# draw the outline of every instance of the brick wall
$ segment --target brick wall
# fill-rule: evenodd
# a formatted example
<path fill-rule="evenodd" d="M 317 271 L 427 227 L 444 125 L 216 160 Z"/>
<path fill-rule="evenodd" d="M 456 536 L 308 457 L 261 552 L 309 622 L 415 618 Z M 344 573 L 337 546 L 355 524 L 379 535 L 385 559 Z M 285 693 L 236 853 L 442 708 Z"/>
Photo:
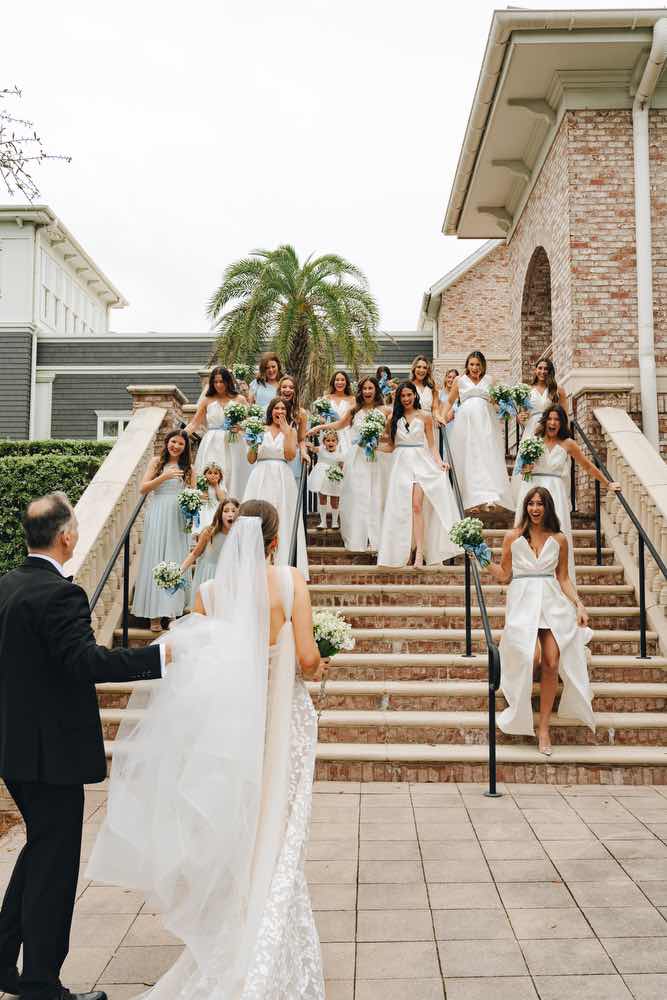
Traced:
<path fill-rule="evenodd" d="M 654 302 L 654 330 L 656 361 L 658 365 L 667 366 L 667 110 L 651 110 L 649 118 L 650 168 L 652 214 L 653 289 Z M 661 413 L 661 437 L 665 434 L 667 428 L 662 426 L 663 414 Z"/>

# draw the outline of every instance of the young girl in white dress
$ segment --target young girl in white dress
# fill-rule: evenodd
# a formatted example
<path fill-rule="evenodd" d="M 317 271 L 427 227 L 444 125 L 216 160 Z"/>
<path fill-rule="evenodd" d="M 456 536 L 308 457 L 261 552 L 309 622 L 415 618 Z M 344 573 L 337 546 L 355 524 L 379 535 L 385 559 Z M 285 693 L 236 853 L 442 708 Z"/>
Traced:
<path fill-rule="evenodd" d="M 195 464 L 195 472 L 199 475 L 210 461 L 216 462 L 223 469 L 226 487 L 229 492 L 236 495 L 242 495 L 249 474 L 242 435 L 238 427 L 224 430 L 225 410 L 231 402 L 247 404 L 246 397 L 240 394 L 232 373 L 226 367 L 218 366 L 211 371 L 208 388 L 200 400 L 193 418 L 186 428 L 189 434 L 202 424 L 207 428 L 198 448 Z"/>
<path fill-rule="evenodd" d="M 576 585 L 576 579 L 570 511 L 569 478 L 570 459 L 572 459 L 590 475 L 599 481 L 604 488 L 616 492 L 621 488 L 618 483 L 608 481 L 599 469 L 588 459 L 579 446 L 571 437 L 567 415 L 561 405 L 553 405 L 544 412 L 534 435 L 544 439 L 545 454 L 533 466 L 525 466 L 521 474 L 514 478 L 518 480 L 515 525 L 522 523 L 524 499 L 536 485 L 543 487 L 551 494 L 562 532 L 568 540 L 568 570 L 571 581 Z M 523 477 L 527 474 L 531 477 L 527 480 Z"/>
<path fill-rule="evenodd" d="M 501 669 L 501 689 L 509 706 L 496 718 L 499 727 L 505 734 L 534 735 L 532 696 L 534 662 L 540 660 L 540 704 L 538 728 L 538 750 L 548 757 L 552 752 L 549 729 L 560 674 L 563 686 L 558 712 L 559 717 L 578 720 L 594 731 L 595 721 L 592 706 L 592 692 L 588 675 L 586 646 L 593 634 L 588 627 L 588 616 L 568 573 L 568 540 L 562 535 L 550 491 L 534 485 L 523 501 L 521 525 L 506 533 L 503 545 L 500 565 L 491 564 L 488 569 L 499 583 L 508 585 L 505 625 L 500 645 Z"/>
<path fill-rule="evenodd" d="M 206 492 L 201 491 L 204 498 L 198 516 L 193 524 L 192 531 L 193 539 L 196 543 L 204 530 L 210 526 L 220 503 L 224 500 L 226 495 L 223 485 L 223 471 L 217 463 L 211 461 L 202 472 L 207 484 Z"/>
<path fill-rule="evenodd" d="M 148 494 L 137 578 L 135 588 L 132 611 L 135 616 L 150 619 L 150 629 L 154 632 L 161 632 L 161 618 L 176 618 L 184 613 L 187 596 L 186 590 L 180 589 L 173 595 L 155 585 L 152 573 L 154 567 L 161 561 L 182 563 L 188 555 L 190 535 L 178 503 L 178 496 L 185 487 L 194 488 L 196 480 L 191 464 L 189 439 L 186 431 L 174 430 L 166 435 L 162 454 L 150 461 L 140 488 L 141 494 Z"/>
<path fill-rule="evenodd" d="M 413 360 L 410 375 L 410 381 L 416 388 L 419 397 L 421 409 L 427 414 L 438 413 L 438 402 L 435 383 L 433 376 L 431 362 L 424 356 L 419 355 Z"/>
<path fill-rule="evenodd" d="M 556 383 L 554 363 L 549 359 L 542 359 L 536 364 L 529 401 L 532 408 L 528 411 L 521 411 L 518 418 L 523 427 L 523 434 L 534 436 L 545 411 L 552 406 L 559 405 L 567 412 L 567 396 L 564 389 Z"/>
<path fill-rule="evenodd" d="M 456 378 L 442 413 L 442 422 L 447 424 L 456 402 L 460 403 L 455 420 L 446 428 L 466 512 L 484 507 L 500 506 L 510 510 L 515 510 L 506 465 L 504 440 L 501 423 L 489 399 L 489 390 L 494 383 L 486 371 L 486 359 L 480 351 L 473 351 L 467 356 L 464 374 Z"/>
<path fill-rule="evenodd" d="M 355 397 L 353 393 L 349 376 L 344 370 L 337 370 L 332 375 L 326 397 L 331 403 L 338 419 L 344 417 L 355 406 Z M 339 434 L 339 446 L 341 451 L 344 455 L 350 447 L 352 442 L 351 428 L 347 427 L 341 430 Z"/>
<path fill-rule="evenodd" d="M 390 411 L 383 404 L 383 397 L 377 379 L 370 376 L 359 380 L 355 407 L 338 421 L 313 427 L 307 434 L 312 435 L 328 428 L 339 431 L 351 425 L 353 443 L 345 458 L 343 486 L 340 507 L 341 534 L 346 548 L 353 551 L 377 551 L 380 541 L 382 524 L 383 502 L 380 464 L 377 458 L 368 458 L 358 440 L 358 434 L 365 418 L 371 411 L 378 410 L 385 419 Z"/>
<path fill-rule="evenodd" d="M 297 452 L 297 431 L 287 423 L 287 404 L 279 397 L 275 397 L 267 406 L 266 425 L 262 442 L 257 449 L 248 448 L 248 460 L 252 470 L 245 490 L 244 501 L 263 500 L 273 505 L 278 512 L 282 527 L 278 546 L 275 553 L 276 565 L 289 566 L 291 534 L 298 498 L 297 485 L 288 463 L 293 460 Z M 303 519 L 299 516 L 297 534 L 297 566 L 305 578 L 309 579 L 305 532 Z"/>
<path fill-rule="evenodd" d="M 318 500 L 320 519 L 318 530 L 327 530 L 327 509 L 331 509 L 331 525 L 333 530 L 338 527 L 339 506 L 342 489 L 342 480 L 329 478 L 328 474 L 333 467 L 343 472 L 343 464 L 344 456 L 340 448 L 338 432 L 329 426 L 322 433 L 322 444 L 316 449 L 318 460 L 314 468 L 309 475 L 307 483 L 309 491 L 318 494 Z"/>
<path fill-rule="evenodd" d="M 186 572 L 191 566 L 196 564 L 191 590 L 190 608 L 201 584 L 214 577 L 223 545 L 236 518 L 240 504 L 235 498 L 226 498 L 219 503 L 211 523 L 201 532 L 198 542 L 181 566 L 182 572 Z"/>
<path fill-rule="evenodd" d="M 432 417 L 421 409 L 417 390 L 413 383 L 407 381 L 399 384 L 396 391 L 390 429 L 390 448 L 394 453 L 384 514 L 380 546 L 378 553 L 378 565 L 406 566 L 414 549 L 414 565 L 437 564 L 460 553 L 460 549 L 449 539 L 449 530 L 460 517 L 447 472 L 449 467 L 441 460 L 435 440 Z"/>

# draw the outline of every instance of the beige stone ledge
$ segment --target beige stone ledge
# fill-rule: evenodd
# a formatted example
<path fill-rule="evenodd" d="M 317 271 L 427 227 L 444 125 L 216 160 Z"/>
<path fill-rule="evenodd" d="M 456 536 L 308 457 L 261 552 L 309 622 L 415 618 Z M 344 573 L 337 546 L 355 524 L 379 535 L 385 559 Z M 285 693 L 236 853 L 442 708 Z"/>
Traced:
<path fill-rule="evenodd" d="M 598 407 L 593 411 L 605 434 L 613 444 L 651 498 L 662 517 L 667 516 L 667 464 L 653 448 L 640 430 L 625 411 L 611 407 Z"/>
<path fill-rule="evenodd" d="M 172 396 L 179 402 L 183 404 L 188 402 L 187 398 L 177 386 L 172 384 L 149 384 L 145 385 L 130 385 L 126 387 L 128 392 L 133 396 Z"/>

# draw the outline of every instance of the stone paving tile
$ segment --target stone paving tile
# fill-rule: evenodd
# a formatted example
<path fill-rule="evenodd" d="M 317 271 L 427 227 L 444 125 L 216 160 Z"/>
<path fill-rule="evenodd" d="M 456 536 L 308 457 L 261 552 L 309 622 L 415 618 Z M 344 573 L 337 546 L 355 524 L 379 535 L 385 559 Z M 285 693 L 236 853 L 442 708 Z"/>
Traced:
<path fill-rule="evenodd" d="M 663 1000 L 667 995 L 667 975 L 663 974 L 636 974 L 624 976 L 625 980 L 632 993 L 635 1000 Z"/>
<path fill-rule="evenodd" d="M 649 858 L 651 859 L 629 860 L 623 860 L 623 867 L 632 879 L 639 883 L 667 881 L 667 858 Z"/>
<path fill-rule="evenodd" d="M 426 861 L 471 861 L 476 860 L 483 861 L 483 855 L 481 847 L 475 840 L 460 840 L 456 841 L 420 841 L 421 857 Z"/>
<path fill-rule="evenodd" d="M 360 782 L 352 781 L 348 782 L 344 781 L 314 781 L 313 786 L 314 794 L 328 794 L 332 795 L 339 794 L 343 794 L 358 795 L 361 790 L 361 786 Z"/>
<path fill-rule="evenodd" d="M 427 883 L 457 883 L 463 881 L 470 883 L 492 882 L 491 874 L 484 858 L 475 860 L 424 861 L 424 870 Z"/>
<path fill-rule="evenodd" d="M 313 910 L 354 910 L 356 905 L 357 889 L 356 885 L 321 885 L 316 884 L 308 886 Z"/>
<path fill-rule="evenodd" d="M 408 805 L 399 807 L 384 807 L 376 808 L 371 806 L 363 805 L 361 812 L 361 823 L 375 823 L 388 824 L 401 823 L 414 824 L 414 818 L 412 806 Z"/>
<path fill-rule="evenodd" d="M 359 884 L 378 883 L 394 883 L 407 884 L 419 882 L 423 878 L 421 861 L 359 861 Z"/>
<path fill-rule="evenodd" d="M 606 975 L 577 975 L 539 976 L 535 977 L 535 983 L 539 992 L 540 1000 L 588 1000 L 633 1000 L 633 995 L 628 989 L 620 976 L 613 974 Z"/>
<path fill-rule="evenodd" d="M 325 981 L 325 1000 L 353 1000 L 354 996 L 354 982 L 351 980 L 344 981 L 338 980 Z"/>
<path fill-rule="evenodd" d="M 556 908 L 571 908 L 573 904 L 572 897 L 565 885 L 555 882 L 544 882 L 540 883 L 505 883 L 497 885 L 503 903 L 508 910 L 524 908 L 531 909 Z"/>
<path fill-rule="evenodd" d="M 504 883 L 515 882 L 534 882 L 559 881 L 559 874 L 551 863 L 547 859 L 534 861 L 530 860 L 506 860 L 490 861 L 489 866 L 495 881 Z"/>
<path fill-rule="evenodd" d="M 134 984 L 123 984 L 105 985 L 104 990 L 107 994 L 108 1000 L 132 1000 L 136 995 L 146 992 L 146 984 L 142 983 Z"/>
<path fill-rule="evenodd" d="M 464 824 L 460 823 L 455 824 L 453 823 L 431 824 L 418 824 L 417 830 L 420 842 L 435 841 L 445 842 L 462 840 L 477 841 L 477 836 L 474 827 L 470 824 Z"/>
<path fill-rule="evenodd" d="M 306 855 L 307 860 L 316 861 L 352 861 L 356 860 L 359 854 L 359 847 L 357 839 L 353 840 L 327 841 L 312 841 L 308 844 Z"/>
<path fill-rule="evenodd" d="M 411 805 L 411 798 L 409 792 L 401 794 L 380 794 L 361 796 L 361 804 L 362 810 L 368 807 L 373 808 L 409 808 Z"/>
<path fill-rule="evenodd" d="M 592 938 L 587 940 L 575 939 L 556 939 L 522 940 L 521 945 L 529 970 L 534 976 L 545 975 L 549 976 L 606 973 L 613 973 L 615 969 L 605 949 L 599 941 Z"/>
<path fill-rule="evenodd" d="M 516 976 L 525 975 L 527 971 L 525 962 L 519 944 L 513 940 L 486 940 L 482 948 L 474 938 L 469 940 L 447 941 L 438 941 L 438 949 L 445 977 L 459 978 L 468 976 L 477 977 Z"/>
<path fill-rule="evenodd" d="M 337 911 L 316 911 L 315 916 L 315 921 L 321 943 L 335 943 L 354 942 L 355 937 L 356 915 L 355 910 L 341 910 Z"/>
<path fill-rule="evenodd" d="M 430 883 L 428 889 L 431 906 L 434 911 L 442 909 L 448 910 L 455 909 L 493 909 L 501 907 L 501 901 L 496 887 L 490 883 Z"/>
<path fill-rule="evenodd" d="M 356 884 L 357 878 L 357 861 L 305 861 L 305 868 L 306 877 L 309 883 L 318 884 L 333 884 L 337 885 L 350 884 Z"/>
<path fill-rule="evenodd" d="M 620 840 L 653 839 L 653 833 L 645 826 L 637 821 L 632 822 L 605 823 L 590 823 L 590 829 L 592 834 L 604 842 L 608 840 Z"/>
<path fill-rule="evenodd" d="M 596 840 L 590 839 L 583 840 L 544 841 L 542 845 L 545 851 L 554 861 L 565 860 L 604 860 L 609 859 L 609 853 L 605 845 Z"/>
<path fill-rule="evenodd" d="M 404 980 L 437 978 L 440 974 L 435 942 L 407 942 L 385 943 L 357 943 L 357 978 L 361 980 Z M 405 982 L 406 994 L 410 989 L 410 984 Z"/>
<path fill-rule="evenodd" d="M 389 910 L 394 909 L 423 909 L 428 907 L 428 900 L 425 882 L 419 882 L 411 884 L 360 884 L 358 888 L 358 910 L 371 909 Z"/>
<path fill-rule="evenodd" d="M 352 941 L 345 943 L 322 943 L 321 947 L 324 975 L 326 980 L 353 980 L 355 973 L 355 945 Z"/>
<path fill-rule="evenodd" d="M 416 840 L 417 836 L 414 822 L 408 823 L 393 823 L 387 824 L 380 822 L 374 823 L 361 821 L 359 831 L 360 841 L 377 841 L 398 840 L 403 841 Z"/>
<path fill-rule="evenodd" d="M 594 937 L 593 932 L 577 907 L 555 907 L 551 908 L 525 908 L 509 909 L 508 914 L 516 937 L 520 940 L 588 938 Z"/>
<path fill-rule="evenodd" d="M 171 966 L 183 951 L 182 946 L 157 946 L 153 947 L 123 947 L 119 948 L 105 969 L 98 983 L 131 983 L 142 982 L 149 985 L 154 984 Z"/>
<path fill-rule="evenodd" d="M 77 903 L 77 912 L 82 913 L 111 914 L 130 914 L 137 915 L 143 903 L 143 898 L 138 893 L 120 888 L 108 886 L 97 886 L 91 885 L 83 893 Z"/>
<path fill-rule="evenodd" d="M 664 939 L 642 938 L 602 938 L 601 942 L 620 973 L 667 973 L 667 950 Z"/>
<path fill-rule="evenodd" d="M 73 920 L 70 938 L 70 944 L 73 949 L 90 947 L 113 948 L 119 945 L 127 933 L 135 918 L 133 914 L 100 914 L 76 912 Z"/>
<path fill-rule="evenodd" d="M 179 945 L 181 941 L 163 927 L 160 917 L 154 914 L 140 913 L 133 922 L 122 942 L 124 947 Z"/>
<path fill-rule="evenodd" d="M 389 942 L 432 941 L 434 937 L 433 921 L 430 909 L 416 910 L 362 910 L 358 911 L 357 936 L 357 942 Z"/>
<path fill-rule="evenodd" d="M 667 881 L 651 881 L 647 882 L 638 882 L 639 888 L 652 903 L 657 906 L 667 906 Z"/>
<path fill-rule="evenodd" d="M 465 978 L 461 979 L 445 978 L 447 1000 L 487 1000 L 491 997 L 495 1000 L 537 1000 L 537 994 L 530 978 L 526 977 L 504 977 L 500 978 Z"/>
<path fill-rule="evenodd" d="M 359 861 L 420 861 L 420 850 L 417 840 L 412 841 L 362 841 L 359 846 Z"/>
<path fill-rule="evenodd" d="M 459 795 L 433 793 L 431 794 L 421 794 L 414 791 L 411 797 L 412 805 L 416 808 L 434 808 L 459 809 L 463 801 Z"/>
<path fill-rule="evenodd" d="M 613 859 L 605 860 L 577 860 L 557 859 L 556 864 L 561 877 L 567 882 L 623 883 L 627 884 L 629 880 L 628 876 L 621 866 Z"/>
<path fill-rule="evenodd" d="M 568 887 L 579 907 L 638 907 L 646 904 L 646 897 L 636 885 L 630 881 L 626 883 L 606 883 L 576 882 L 568 883 Z"/>
<path fill-rule="evenodd" d="M 506 914 L 500 908 L 496 909 L 473 909 L 441 910 L 433 911 L 436 940 L 469 940 L 474 937 L 479 941 L 498 939 L 513 939 L 514 935 Z"/>
<path fill-rule="evenodd" d="M 584 907 L 583 912 L 598 937 L 612 938 L 627 937 L 667 937 L 667 922 L 657 909 L 647 904 L 641 907 Z M 662 947 L 667 947 L 667 942 L 662 942 Z"/>
<path fill-rule="evenodd" d="M 323 823 L 313 822 L 311 826 L 311 832 L 310 839 L 326 841 L 356 839 L 358 835 L 358 823 Z"/>
<path fill-rule="evenodd" d="M 74 982 L 81 985 L 86 984 L 88 990 L 98 980 L 114 956 L 114 946 L 104 947 L 73 947 L 64 962 L 61 972 L 63 982 Z"/>
<path fill-rule="evenodd" d="M 635 841 L 605 841 L 605 847 L 615 858 L 622 861 L 629 860 L 653 858 L 667 859 L 667 846 L 659 840 L 642 839 Z"/>
<path fill-rule="evenodd" d="M 357 980 L 356 987 L 356 1000 L 406 1000 L 409 996 L 409 1000 L 444 1000 L 443 984 L 441 979 L 411 979 L 408 984 L 403 979 L 392 983 L 385 980 Z M 325 1000 L 329 1000 L 329 994 Z"/>
<path fill-rule="evenodd" d="M 544 847 L 536 840 L 522 840 L 520 841 L 481 841 L 481 848 L 488 861 L 497 860 L 532 861 L 546 859 Z"/>

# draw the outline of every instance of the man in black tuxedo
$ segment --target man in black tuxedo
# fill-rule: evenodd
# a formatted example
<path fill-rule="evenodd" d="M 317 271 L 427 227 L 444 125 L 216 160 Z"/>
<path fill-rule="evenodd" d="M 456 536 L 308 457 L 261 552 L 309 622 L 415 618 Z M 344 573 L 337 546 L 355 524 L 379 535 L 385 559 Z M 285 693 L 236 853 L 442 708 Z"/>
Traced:
<path fill-rule="evenodd" d="M 23 565 L 0 578 L 0 773 L 26 824 L 27 841 L 17 860 L 0 911 L 0 990 L 34 1000 L 69 1000 L 73 995 L 60 984 L 59 972 L 69 949 L 69 937 L 79 869 L 85 783 L 101 782 L 106 776 L 106 763 L 95 683 L 160 678 L 168 654 L 155 646 L 137 650 L 109 650 L 95 643 L 86 592 L 63 575 L 62 567 L 72 555 L 79 537 L 75 514 L 65 495 L 57 493 L 30 502 L 23 520 L 29 554 Z M 78 995 L 86 1000 L 107 1000 L 104 992 Z M 22 974 L 16 968 L 21 944 L 23 948 Z"/>

